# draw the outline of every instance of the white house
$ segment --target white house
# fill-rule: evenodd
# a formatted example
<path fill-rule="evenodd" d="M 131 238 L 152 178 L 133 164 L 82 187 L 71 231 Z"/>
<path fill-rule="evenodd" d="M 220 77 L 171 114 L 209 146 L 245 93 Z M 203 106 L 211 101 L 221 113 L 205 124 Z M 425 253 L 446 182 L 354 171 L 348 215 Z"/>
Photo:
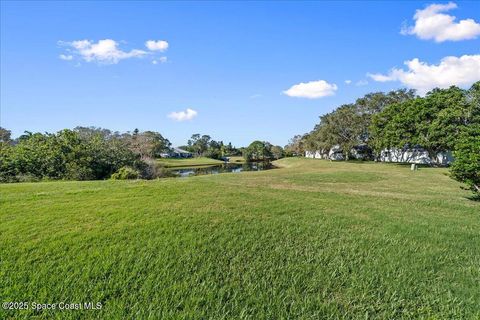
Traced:
<path fill-rule="evenodd" d="M 406 163 L 425 164 L 429 164 L 448 165 L 454 160 L 451 151 L 438 153 L 435 160 L 433 162 L 426 150 L 418 147 L 404 150 L 396 148 L 382 150 L 378 159 L 379 161 L 384 162 Z M 340 160 L 344 160 L 344 156 L 340 146 L 336 145 L 329 150 L 306 151 L 305 153 L 305 157 L 319 159 Z M 352 147 L 351 154 L 354 159 L 361 160 L 369 159 L 369 155 L 366 151 L 365 146 Z"/>
<path fill-rule="evenodd" d="M 450 164 L 453 160 L 453 156 L 450 151 L 438 153 L 435 160 L 432 160 L 429 155 L 428 151 L 421 148 L 415 148 L 404 150 L 396 148 L 386 149 L 382 150 L 378 161 L 387 162 L 409 163 L 422 164 L 431 164 L 446 165 Z"/>
<path fill-rule="evenodd" d="M 340 145 L 336 145 L 327 151 L 328 150 L 306 151 L 305 153 L 305 157 L 310 158 L 322 159 L 335 160 L 344 160 L 344 155 Z M 350 153 L 353 159 L 362 160 L 366 160 L 370 158 L 369 154 L 368 154 L 366 145 L 361 145 L 353 148 Z"/>
<path fill-rule="evenodd" d="M 194 155 L 190 152 L 179 148 L 173 147 L 170 151 L 166 153 L 162 153 L 161 156 L 163 158 L 190 158 Z"/>

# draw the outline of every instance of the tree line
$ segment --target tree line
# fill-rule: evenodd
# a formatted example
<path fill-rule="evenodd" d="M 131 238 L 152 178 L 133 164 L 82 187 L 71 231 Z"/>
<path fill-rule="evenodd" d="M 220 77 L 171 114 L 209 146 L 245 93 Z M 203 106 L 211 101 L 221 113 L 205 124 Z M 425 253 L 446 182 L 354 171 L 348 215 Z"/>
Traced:
<path fill-rule="evenodd" d="M 77 127 L 72 130 L 65 129 L 55 133 L 38 133 L 26 132 L 16 139 L 12 139 L 10 131 L 0 127 L 0 182 L 14 182 L 48 180 L 98 180 L 111 178 L 116 179 L 151 179 L 170 175 L 168 171 L 159 164 L 155 159 L 170 153 L 173 149 L 170 141 L 157 132 L 151 131 L 140 132 L 137 128 L 131 132 L 121 133 L 102 128 L 88 127 Z M 255 141 L 247 147 L 237 148 L 230 143 L 226 144 L 221 141 L 216 141 L 208 135 L 194 134 L 182 148 L 190 152 L 197 157 L 208 157 L 216 159 L 225 159 L 231 156 L 242 156 L 249 161 L 264 161 L 283 157 L 283 149 L 278 146 L 274 146 L 267 142 Z"/>
<path fill-rule="evenodd" d="M 280 159 L 285 156 L 284 149 L 280 146 L 273 145 L 266 141 L 254 140 L 249 146 L 245 147 L 235 148 L 231 143 L 225 144 L 221 141 L 213 140 L 209 135 L 193 134 L 185 146 L 180 146 L 180 148 L 189 151 L 198 157 L 202 156 L 217 159 L 224 159 L 233 156 L 242 156 L 247 161 L 267 161 Z"/>
<path fill-rule="evenodd" d="M 467 184 L 475 192 L 480 193 L 480 81 L 473 84 L 470 89 L 466 90 L 453 86 L 447 89 L 434 89 L 423 97 L 417 96 L 413 90 L 402 89 L 384 93 L 380 92 L 370 93 L 350 104 L 342 105 L 331 112 L 321 116 L 319 122 L 310 133 L 293 137 L 285 148 L 291 150 L 296 154 L 303 154 L 307 151 L 319 151 L 326 154 L 333 146 L 338 146 L 346 160 L 352 159 L 355 148 L 361 146 L 366 159 L 379 160 L 382 151 L 394 149 L 404 151 L 421 148 L 427 151 L 432 164 L 436 164 L 438 153 L 453 152 L 454 161 L 451 167 L 452 177 Z"/>
<path fill-rule="evenodd" d="M 217 141 L 211 138 L 211 136 L 205 134 L 203 135 L 197 133 L 192 135 L 185 146 L 180 146 L 180 148 L 186 150 L 190 152 L 195 156 L 200 157 L 207 157 L 215 159 L 222 159 L 226 157 L 240 155 L 241 151 L 233 146 L 231 142 L 225 145 L 223 141 Z"/>
<path fill-rule="evenodd" d="M 150 179 L 163 175 L 162 171 L 153 160 L 171 147 L 171 143 L 159 133 L 151 131 L 139 132 L 138 128 L 132 132 L 120 133 L 101 128 L 87 127 L 77 127 L 72 130 L 67 129 L 54 133 L 35 133 L 27 132 L 16 139 L 12 139 L 10 131 L 0 127 L 0 182 L 32 181 L 46 179 L 89 180 L 106 179 L 117 173 L 114 177 L 119 178 L 134 175 L 138 178 Z"/>

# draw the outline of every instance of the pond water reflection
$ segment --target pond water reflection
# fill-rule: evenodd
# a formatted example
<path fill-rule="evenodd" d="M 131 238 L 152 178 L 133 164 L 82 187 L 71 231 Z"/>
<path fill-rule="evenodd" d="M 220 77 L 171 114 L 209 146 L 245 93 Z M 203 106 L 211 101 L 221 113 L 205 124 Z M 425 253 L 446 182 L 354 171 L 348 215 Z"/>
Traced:
<path fill-rule="evenodd" d="M 185 177 L 197 175 L 213 174 L 226 173 L 237 173 L 245 171 L 259 171 L 271 169 L 276 168 L 269 162 L 251 162 L 247 163 L 227 163 L 219 165 L 207 166 L 192 167 L 188 167 L 174 168 L 168 170 L 176 176 Z"/>

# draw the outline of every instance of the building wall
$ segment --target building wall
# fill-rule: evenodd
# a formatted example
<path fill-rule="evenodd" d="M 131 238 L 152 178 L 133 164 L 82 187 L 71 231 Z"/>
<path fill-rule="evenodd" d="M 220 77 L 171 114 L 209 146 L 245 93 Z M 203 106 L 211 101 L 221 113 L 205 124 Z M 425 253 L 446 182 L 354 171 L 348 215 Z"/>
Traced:
<path fill-rule="evenodd" d="M 426 150 L 410 150 L 404 151 L 400 149 L 386 149 L 381 152 L 379 160 L 383 162 L 413 163 L 418 164 L 433 164 L 446 165 L 450 164 L 453 160 L 453 156 L 451 152 L 439 153 L 437 154 L 435 162 L 430 159 L 429 154 Z"/>
<path fill-rule="evenodd" d="M 405 151 L 400 149 L 386 149 L 382 151 L 378 160 L 382 162 L 408 163 L 423 164 L 433 164 L 427 151 L 423 150 L 409 150 Z M 339 146 L 335 146 L 329 150 L 328 153 L 320 151 L 305 151 L 305 157 L 319 159 L 340 160 L 344 160 L 344 156 Z M 450 164 L 453 160 L 453 156 L 451 152 L 446 152 L 437 154 L 436 160 L 435 164 L 444 165 Z M 354 149 L 352 151 L 352 157 L 359 160 L 365 159 L 365 155 L 361 154 Z"/>

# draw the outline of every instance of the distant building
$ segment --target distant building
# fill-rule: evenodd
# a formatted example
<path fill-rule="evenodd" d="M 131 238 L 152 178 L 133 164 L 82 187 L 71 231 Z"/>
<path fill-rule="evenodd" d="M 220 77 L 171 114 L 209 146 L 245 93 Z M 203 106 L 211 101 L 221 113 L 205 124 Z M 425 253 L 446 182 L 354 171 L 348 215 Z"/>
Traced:
<path fill-rule="evenodd" d="M 307 151 L 305 153 L 305 157 L 309 158 L 324 159 L 340 161 L 340 160 L 344 160 L 344 156 L 342 148 L 338 145 L 334 145 L 331 149 L 327 150 Z M 369 149 L 366 145 L 360 145 L 352 148 L 351 152 L 350 152 L 352 159 L 361 160 L 367 160 L 371 159 L 371 153 Z"/>
<path fill-rule="evenodd" d="M 160 156 L 163 158 L 189 158 L 193 157 L 193 154 L 190 152 L 179 148 L 173 147 L 169 152 L 163 153 Z"/>
<path fill-rule="evenodd" d="M 449 165 L 453 160 L 453 156 L 451 152 L 442 152 L 437 154 L 435 160 L 432 160 L 427 150 L 417 146 L 416 147 L 403 149 L 395 148 L 382 150 L 377 160 L 383 162 L 426 164 Z M 344 160 L 344 155 L 340 146 L 336 145 L 329 150 L 305 151 L 305 157 L 310 158 L 334 160 Z M 367 146 L 357 146 L 352 148 L 351 153 L 352 159 L 363 160 L 371 160 L 372 156 Z"/>
<path fill-rule="evenodd" d="M 453 160 L 453 156 L 451 152 L 441 152 L 436 155 L 436 159 L 432 160 L 428 152 L 424 149 L 420 147 L 416 147 L 409 149 L 401 149 L 395 148 L 389 149 L 385 149 L 381 151 L 380 156 L 378 160 L 384 162 L 410 163 L 421 164 L 429 164 L 446 165 L 450 164 Z"/>

